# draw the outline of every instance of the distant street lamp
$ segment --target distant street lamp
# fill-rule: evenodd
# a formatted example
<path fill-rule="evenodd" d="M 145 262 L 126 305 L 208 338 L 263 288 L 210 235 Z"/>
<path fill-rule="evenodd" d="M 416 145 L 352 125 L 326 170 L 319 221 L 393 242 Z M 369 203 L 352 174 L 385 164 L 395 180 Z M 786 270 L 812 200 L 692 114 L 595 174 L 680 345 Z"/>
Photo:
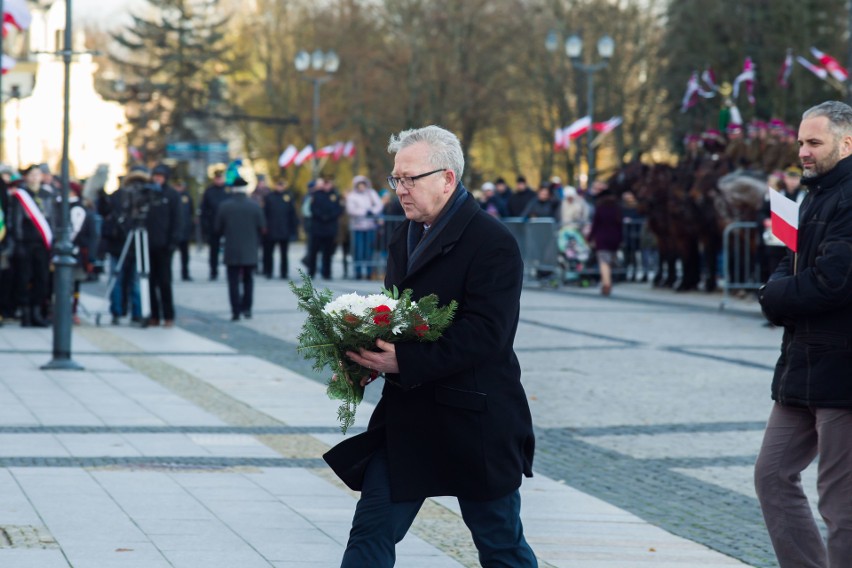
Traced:
<path fill-rule="evenodd" d="M 320 85 L 330 80 L 339 67 L 340 60 L 336 53 L 332 50 L 325 53 L 318 49 L 309 54 L 304 50 L 297 52 L 294 62 L 297 72 L 308 74 L 303 77 L 313 83 L 313 112 L 312 145 L 314 152 L 312 167 L 312 178 L 316 179 L 318 174 L 317 141 L 319 126 Z"/>
<path fill-rule="evenodd" d="M 597 51 L 601 59 L 598 63 L 590 64 L 582 63 L 580 59 L 583 48 L 583 39 L 573 33 L 565 42 L 565 51 L 573 66 L 586 74 L 587 82 L 587 114 L 592 125 L 594 124 L 594 74 L 607 66 L 614 53 L 615 43 L 613 39 L 607 35 L 602 36 L 597 43 Z M 591 127 L 587 135 L 587 156 L 588 164 L 587 189 L 591 190 L 596 172 L 595 150 L 592 144 L 593 138 L 593 131 Z M 548 51 L 554 52 L 558 47 L 558 35 L 554 32 L 550 32 L 546 38 L 545 46 Z"/>

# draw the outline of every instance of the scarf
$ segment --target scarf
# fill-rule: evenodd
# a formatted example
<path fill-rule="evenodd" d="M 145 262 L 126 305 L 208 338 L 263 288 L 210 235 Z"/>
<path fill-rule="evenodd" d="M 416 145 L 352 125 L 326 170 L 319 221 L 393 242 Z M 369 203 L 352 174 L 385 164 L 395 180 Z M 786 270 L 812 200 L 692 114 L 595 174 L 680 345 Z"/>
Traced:
<path fill-rule="evenodd" d="M 408 252 L 408 258 L 407 269 L 410 270 L 422 253 L 446 225 L 468 196 L 467 191 L 460 181 L 455 192 L 441 211 L 438 216 L 435 222 L 426 229 L 423 223 L 412 222 L 409 226 L 407 238 Z"/>

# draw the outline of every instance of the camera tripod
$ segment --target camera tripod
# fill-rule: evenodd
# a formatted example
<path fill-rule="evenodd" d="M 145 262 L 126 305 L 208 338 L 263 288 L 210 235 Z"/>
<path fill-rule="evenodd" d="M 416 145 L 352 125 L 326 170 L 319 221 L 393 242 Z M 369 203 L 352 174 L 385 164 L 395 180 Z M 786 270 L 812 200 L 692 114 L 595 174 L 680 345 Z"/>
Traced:
<path fill-rule="evenodd" d="M 147 230 L 143 225 L 132 229 L 127 235 L 119 258 L 107 284 L 106 298 L 109 302 L 113 290 L 117 282 L 117 275 L 122 273 L 127 257 L 128 252 L 132 245 L 135 254 L 136 272 L 140 288 L 140 302 L 142 321 L 146 322 L 150 314 L 150 295 L 149 282 L 150 262 Z M 96 314 L 96 325 L 100 325 L 100 314 Z M 132 282 L 130 288 L 132 295 Z M 132 305 L 132 298 L 129 303 Z"/>

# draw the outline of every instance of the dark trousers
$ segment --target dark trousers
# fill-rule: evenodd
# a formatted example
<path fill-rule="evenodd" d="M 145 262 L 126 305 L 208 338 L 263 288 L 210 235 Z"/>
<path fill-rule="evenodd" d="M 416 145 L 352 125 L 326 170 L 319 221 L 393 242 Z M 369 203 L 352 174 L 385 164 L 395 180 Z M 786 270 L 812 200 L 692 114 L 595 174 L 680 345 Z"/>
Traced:
<path fill-rule="evenodd" d="M 253 301 L 253 275 L 255 266 L 251 265 L 227 265 L 227 271 L 228 287 L 230 304 L 233 316 L 237 316 L 251 312 Z M 242 283 L 242 289 L 239 287 Z"/>
<path fill-rule="evenodd" d="M 175 316 L 172 289 L 171 260 L 172 256 L 168 248 L 158 248 L 149 248 L 150 270 L 149 281 L 151 318 L 155 320 L 164 319 L 173 321 Z"/>
<path fill-rule="evenodd" d="M 210 277 L 218 277 L 218 270 L 221 241 L 221 236 L 217 234 L 213 234 L 208 237 L 209 253 L 209 257 Z"/>
<path fill-rule="evenodd" d="M 331 279 L 331 265 L 332 257 L 335 247 L 335 236 L 320 236 L 312 235 L 310 238 L 308 256 L 308 268 L 309 274 L 312 278 L 315 276 L 317 268 L 317 257 L 321 256 L 322 265 L 321 266 L 321 276 L 326 279 Z"/>
<path fill-rule="evenodd" d="M 268 240 L 263 241 L 263 273 L 268 278 L 273 277 L 273 261 L 274 251 L 277 245 L 280 252 L 280 274 L 281 278 L 288 278 L 288 251 L 289 243 L 288 239 Z"/>
<path fill-rule="evenodd" d="M 189 279 L 190 276 L 189 271 L 189 241 L 183 241 L 178 244 L 178 248 L 180 256 L 181 274 L 182 279 L 185 280 Z"/>
<path fill-rule="evenodd" d="M 15 297 L 19 308 L 24 309 L 32 307 L 42 308 L 49 296 L 49 265 L 50 261 L 48 249 L 41 243 L 18 243 L 16 247 L 15 254 L 13 258 L 12 271 L 15 281 Z"/>
<path fill-rule="evenodd" d="M 424 500 L 397 502 L 391 501 L 387 456 L 385 450 L 380 450 L 372 458 L 366 470 L 361 496 L 358 502 L 347 547 L 340 568 L 383 568 L 395 566 L 395 545 L 402 540 L 412 523 Z M 458 498 L 463 520 L 471 532 L 478 551 L 481 565 L 487 568 L 533 568 L 538 566 L 536 558 L 524 537 L 520 516 L 520 493 L 516 490 L 504 497 L 489 501 L 475 501 Z"/>
<path fill-rule="evenodd" d="M 772 543 L 781 568 L 831 568 L 852 566 L 852 451 L 850 436 L 852 429 L 852 408 L 817 408 L 793 407 L 774 404 L 754 471 L 757 494 Z M 827 543 L 824 542 L 802 488 L 800 473 L 808 467 L 819 454 L 817 489 L 819 496 L 818 509 L 828 528 Z"/>

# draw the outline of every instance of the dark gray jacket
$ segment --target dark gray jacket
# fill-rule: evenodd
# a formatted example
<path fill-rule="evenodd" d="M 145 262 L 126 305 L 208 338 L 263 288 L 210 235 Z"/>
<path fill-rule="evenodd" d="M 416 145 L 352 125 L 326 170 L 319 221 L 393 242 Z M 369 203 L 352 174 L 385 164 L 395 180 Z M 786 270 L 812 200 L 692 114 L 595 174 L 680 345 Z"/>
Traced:
<path fill-rule="evenodd" d="M 255 266 L 258 261 L 258 250 L 261 236 L 266 229 L 266 224 L 261 207 L 252 201 L 244 193 L 234 193 L 231 198 L 221 203 L 218 208 L 215 220 L 215 229 L 217 233 L 223 235 L 225 240 L 224 249 L 224 264 L 231 266 Z"/>

